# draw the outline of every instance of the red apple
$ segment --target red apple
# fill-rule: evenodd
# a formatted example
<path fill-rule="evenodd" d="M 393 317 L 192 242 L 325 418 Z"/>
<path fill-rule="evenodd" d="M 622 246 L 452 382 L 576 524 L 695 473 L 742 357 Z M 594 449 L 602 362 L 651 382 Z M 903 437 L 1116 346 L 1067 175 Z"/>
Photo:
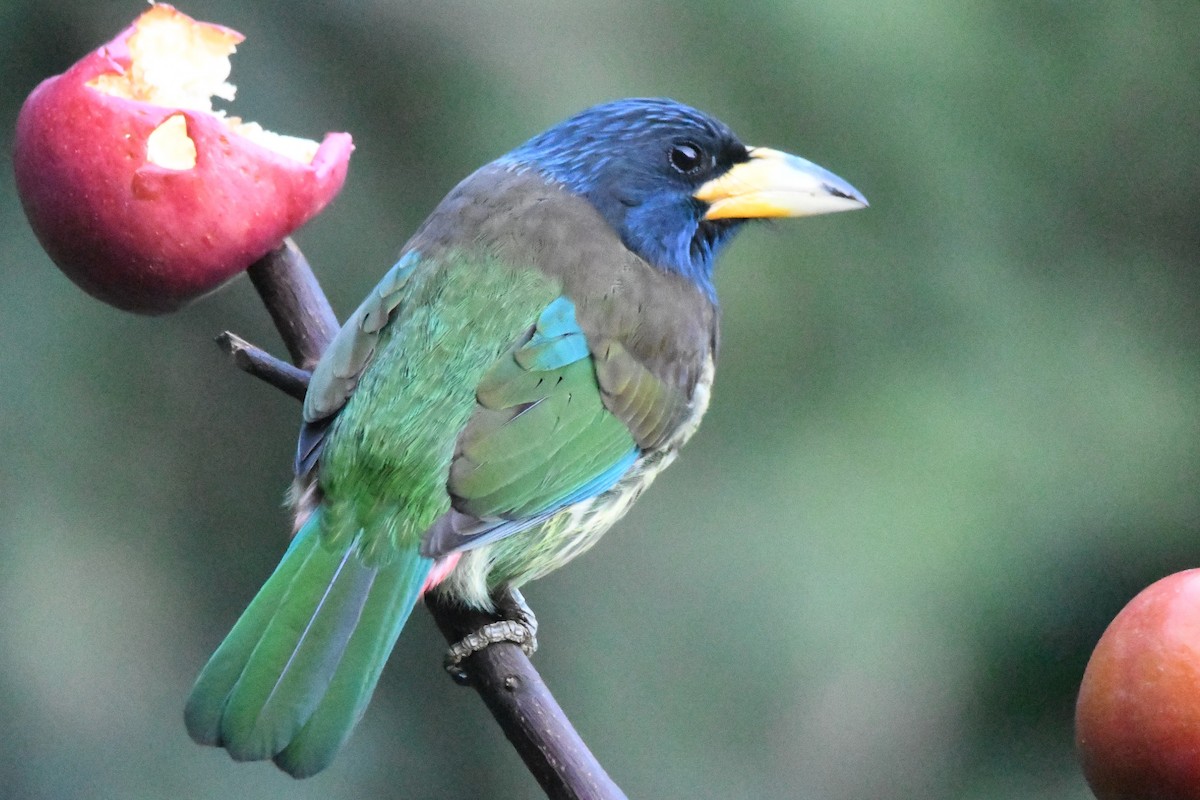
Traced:
<path fill-rule="evenodd" d="M 111 42 L 86 56 L 63 74 L 45 80 L 27 98 L 18 117 L 13 154 L 16 183 L 27 217 L 42 245 L 62 271 L 89 293 L 120 308 L 143 313 L 165 313 L 218 287 L 279 244 L 283 238 L 320 212 L 341 189 L 353 147 L 348 133 L 327 134 L 323 142 L 278 135 L 212 108 L 212 95 L 232 100 L 229 57 L 244 36 L 230 29 L 193 20 L 166 4 L 154 5 Z"/>
<path fill-rule="evenodd" d="M 1096 797 L 1102 800 L 1200 800 L 1200 568 L 1165 577 L 1138 594 L 1119 614 L 1104 633 L 1087 666 L 1079 694 L 1076 713 L 1076 739 L 1084 773 Z"/>

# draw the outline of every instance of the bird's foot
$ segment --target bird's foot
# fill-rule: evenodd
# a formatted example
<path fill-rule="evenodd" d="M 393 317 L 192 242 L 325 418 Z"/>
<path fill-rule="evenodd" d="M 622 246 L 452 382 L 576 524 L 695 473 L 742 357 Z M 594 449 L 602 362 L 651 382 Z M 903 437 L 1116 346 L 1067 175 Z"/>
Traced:
<path fill-rule="evenodd" d="M 464 637 L 449 648 L 444 661 L 444 667 L 457 683 L 464 684 L 469 681 L 469 676 L 462 666 L 462 662 L 471 655 L 499 642 L 509 642 L 519 645 L 526 656 L 532 656 L 538 645 L 536 637 L 538 625 L 536 618 L 519 591 L 512 589 L 498 597 L 497 606 L 501 619 L 485 625 Z"/>

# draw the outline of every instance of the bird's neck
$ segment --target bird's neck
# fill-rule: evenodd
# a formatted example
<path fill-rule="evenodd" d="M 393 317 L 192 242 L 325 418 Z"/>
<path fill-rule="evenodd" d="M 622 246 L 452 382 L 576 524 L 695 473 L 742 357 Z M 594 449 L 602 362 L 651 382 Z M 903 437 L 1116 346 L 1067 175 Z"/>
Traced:
<path fill-rule="evenodd" d="M 625 246 L 656 268 L 683 278 L 696 286 L 711 302 L 716 303 L 716 294 L 713 282 L 713 267 L 718 253 L 727 240 L 733 228 L 696 221 L 690 217 L 691 209 L 661 208 L 651 204 L 632 208 L 618 208 L 604 214 L 617 231 Z"/>

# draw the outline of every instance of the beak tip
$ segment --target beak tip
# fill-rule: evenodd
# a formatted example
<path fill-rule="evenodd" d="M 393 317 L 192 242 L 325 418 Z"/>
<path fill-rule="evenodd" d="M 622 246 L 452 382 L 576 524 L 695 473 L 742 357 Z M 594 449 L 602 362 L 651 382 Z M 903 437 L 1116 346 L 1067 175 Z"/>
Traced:
<path fill-rule="evenodd" d="M 827 184 L 823 187 L 827 193 L 831 196 L 847 200 L 859 204 L 859 206 L 864 208 L 869 207 L 869 203 L 863 194 L 853 187 L 845 183 L 835 185 Z"/>

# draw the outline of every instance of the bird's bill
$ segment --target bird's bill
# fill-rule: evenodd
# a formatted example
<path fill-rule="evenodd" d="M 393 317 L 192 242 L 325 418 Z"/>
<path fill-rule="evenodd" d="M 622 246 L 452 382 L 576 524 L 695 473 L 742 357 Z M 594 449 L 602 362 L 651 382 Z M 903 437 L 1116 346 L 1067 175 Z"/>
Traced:
<path fill-rule="evenodd" d="M 862 194 L 847 182 L 825 169 L 802 158 L 769 148 L 749 148 L 749 160 L 736 164 L 724 174 L 705 183 L 693 194 L 694 198 L 709 205 L 704 220 L 794 217 L 809 216 L 861 208 L 869 205 Z"/>

